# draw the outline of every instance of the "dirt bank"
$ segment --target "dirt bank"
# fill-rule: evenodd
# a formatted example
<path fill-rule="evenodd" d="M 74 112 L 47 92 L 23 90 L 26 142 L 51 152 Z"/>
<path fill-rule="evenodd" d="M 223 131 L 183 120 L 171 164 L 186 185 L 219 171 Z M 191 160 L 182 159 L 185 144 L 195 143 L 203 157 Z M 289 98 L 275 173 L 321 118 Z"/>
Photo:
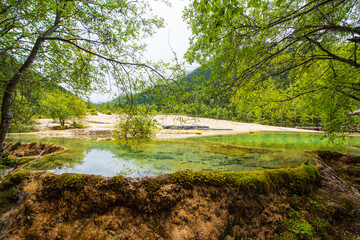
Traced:
<path fill-rule="evenodd" d="M 6 240 L 6 236 L 16 239 L 156 239 L 217 239 L 229 236 L 245 236 L 249 238 L 271 236 L 283 219 L 279 205 L 287 193 L 297 194 L 301 195 L 309 192 L 316 186 L 318 179 L 317 170 L 310 166 L 304 166 L 291 170 L 286 169 L 269 171 L 262 173 L 227 173 L 179 172 L 169 175 L 162 175 L 155 178 L 143 178 L 133 179 L 120 176 L 111 178 L 97 176 L 73 174 L 65 174 L 61 175 L 34 173 L 29 175 L 27 184 L 22 188 L 22 199 L 17 207 L 2 216 L 2 227 L 1 238 Z M 289 183 L 299 183 L 293 186 Z M 12 184 L 8 183 L 3 188 Z"/>
<path fill-rule="evenodd" d="M 319 163 L 320 176 L 317 169 L 307 164 L 295 169 L 284 169 L 253 173 L 179 172 L 169 175 L 162 175 L 155 178 L 146 177 L 133 179 L 120 176 L 109 178 L 97 176 L 74 174 L 64 174 L 59 176 L 49 173 L 37 173 L 19 172 L 8 177 L 1 185 L 0 202 L 17 203 L 16 207 L 1 216 L 1 239 L 228 239 L 343 239 L 349 236 L 356 240 L 360 235 L 357 231 L 359 224 L 359 191 L 334 174 L 329 166 Z M 3 211 L 10 206 L 1 206 Z"/>

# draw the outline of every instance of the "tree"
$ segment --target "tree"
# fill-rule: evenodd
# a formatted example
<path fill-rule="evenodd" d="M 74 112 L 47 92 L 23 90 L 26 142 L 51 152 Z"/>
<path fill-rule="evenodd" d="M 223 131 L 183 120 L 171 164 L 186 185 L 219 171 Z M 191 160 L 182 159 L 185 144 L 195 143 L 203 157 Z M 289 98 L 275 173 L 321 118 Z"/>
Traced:
<path fill-rule="evenodd" d="M 189 61 L 197 61 L 214 67 L 219 66 L 214 76 L 218 78 L 215 88 L 220 89 L 220 93 L 231 93 L 236 102 L 245 95 L 261 99 L 268 107 L 273 103 L 293 105 L 287 102 L 298 99 L 302 102 L 307 101 L 306 108 L 317 109 L 325 127 L 330 131 L 341 130 L 344 115 L 360 104 L 360 58 L 358 46 L 360 42 L 360 31 L 359 18 L 360 0 L 297 0 L 293 1 L 285 0 L 264 1 L 260 0 L 227 0 L 223 1 L 207 0 L 195 1 L 186 10 L 184 16 L 187 20 L 193 32 L 191 44 L 186 56 Z"/>
<path fill-rule="evenodd" d="M 13 119 L 10 126 L 9 131 L 13 132 L 15 131 L 20 132 L 29 131 L 33 130 L 34 124 L 33 118 L 37 115 L 40 111 L 39 103 L 41 98 L 41 93 L 37 87 L 42 83 L 40 83 L 41 75 L 33 71 L 28 71 L 24 76 L 22 81 L 18 84 L 17 90 L 13 97 L 12 101 L 12 105 L 11 114 Z M 4 52 L 0 56 L 0 96 L 2 97 L 8 80 L 16 71 L 20 64 L 13 58 Z"/>
<path fill-rule="evenodd" d="M 148 79 L 144 75 L 161 74 L 158 66 L 152 67 L 141 62 L 141 51 L 145 49 L 140 40 L 153 34 L 155 28 L 163 26 L 163 21 L 149 13 L 149 5 L 146 1 L 88 0 L 29 0 L 25 1 L 11 0 L 1 0 L 0 5 L 0 54 L 7 54 L 20 63 L 14 74 L 6 78 L 1 110 L 0 137 L 0 160 L 3 152 L 3 142 L 11 121 L 11 114 L 10 110 L 14 91 L 30 68 L 35 70 L 42 74 L 43 78 L 54 83 L 64 83 L 79 94 L 84 94 L 91 90 L 102 86 L 104 77 L 110 74 L 123 87 L 122 91 L 135 91 L 131 87 L 139 88 L 139 86 L 150 85 L 144 82 Z"/>
<path fill-rule="evenodd" d="M 51 118 L 60 122 L 61 126 L 65 126 L 65 121 L 71 119 L 75 121 L 80 119 L 86 116 L 87 108 L 85 102 L 81 99 L 75 96 L 68 93 L 56 92 L 52 92 L 46 94 L 43 104 L 47 110 L 48 114 Z"/>

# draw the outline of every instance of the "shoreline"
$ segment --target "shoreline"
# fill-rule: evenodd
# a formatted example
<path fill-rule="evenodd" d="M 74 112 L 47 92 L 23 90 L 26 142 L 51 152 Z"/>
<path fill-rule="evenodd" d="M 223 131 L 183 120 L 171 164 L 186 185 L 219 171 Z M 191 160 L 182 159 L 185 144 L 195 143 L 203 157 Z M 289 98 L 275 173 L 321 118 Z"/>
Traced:
<path fill-rule="evenodd" d="M 253 123 L 234 122 L 232 121 L 207 118 L 192 117 L 181 115 L 155 115 L 154 118 L 157 122 L 157 126 L 160 130 L 156 133 L 155 137 L 159 139 L 178 139 L 192 137 L 239 134 L 244 134 L 252 132 L 268 131 L 295 132 L 321 132 L 317 131 L 296 128 L 272 126 Z M 83 121 L 87 127 L 82 129 L 78 128 L 59 130 L 51 130 L 51 127 L 60 125 L 51 119 L 37 119 L 37 125 L 39 131 L 24 133 L 20 133 L 20 134 L 34 134 L 46 136 L 65 137 L 75 138 L 78 137 L 111 137 L 112 132 L 120 115 L 107 115 L 98 113 L 98 115 L 93 116 L 91 115 L 86 117 Z M 199 126 L 199 128 L 205 127 L 208 129 L 188 129 L 184 130 L 180 129 L 165 129 L 161 126 Z M 19 133 L 10 133 L 11 134 L 19 134 Z"/>

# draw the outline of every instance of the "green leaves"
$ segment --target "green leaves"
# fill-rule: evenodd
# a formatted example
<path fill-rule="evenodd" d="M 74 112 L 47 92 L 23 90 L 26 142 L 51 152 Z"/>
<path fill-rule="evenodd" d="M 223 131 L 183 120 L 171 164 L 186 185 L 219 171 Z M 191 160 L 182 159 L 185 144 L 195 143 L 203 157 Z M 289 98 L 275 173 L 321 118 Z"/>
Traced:
<path fill-rule="evenodd" d="M 259 0 L 249 0 L 247 6 L 248 8 L 252 8 L 252 7 L 256 8 L 261 6 L 261 1 Z"/>
<path fill-rule="evenodd" d="M 46 93 L 46 97 L 42 100 L 44 101 L 43 106 L 44 104 L 48 116 L 54 120 L 58 120 L 61 124 L 61 126 L 64 126 L 66 120 L 72 119 L 74 122 L 86 116 L 87 108 L 85 102 L 81 99 L 75 96 L 68 93 L 59 92 L 58 90 L 53 92 Z"/>
<path fill-rule="evenodd" d="M 149 75 L 158 74 L 162 71 L 158 68 L 152 68 L 144 64 L 141 53 L 144 49 L 140 40 L 154 34 L 156 28 L 162 27 L 164 23 L 162 19 L 151 14 L 149 5 L 146 1 L 132 2 L 112 0 L 106 1 L 99 0 L 89 1 L 30 0 L 26 1 L 4 0 L 1 4 L 0 9 L 8 9 L 0 15 L 0 34 L 1 38 L 0 47 L 1 52 L 5 51 L 21 63 L 25 62 L 39 35 L 46 32 L 55 24 L 55 19 L 59 18 L 61 23 L 55 33 L 49 35 L 41 46 L 41 50 L 32 66 L 36 70 L 41 72 L 55 82 L 63 82 L 77 91 L 88 92 L 93 84 L 98 84 L 104 80 L 104 75 L 112 74 L 114 79 L 130 79 L 129 73 L 141 72 L 141 67 L 149 68 Z M 136 77 L 132 74 L 131 81 L 135 81 Z"/>
<path fill-rule="evenodd" d="M 360 52 L 355 43 L 345 40 L 354 36 L 359 36 L 358 32 L 354 31 L 358 24 L 358 16 L 353 15 L 360 7 L 360 2 L 356 0 L 346 1 L 335 0 L 330 3 L 326 1 L 289 1 L 285 0 L 265 1 L 260 0 L 238 1 L 224 0 L 226 1 L 208 1 L 207 7 L 197 4 L 193 4 L 193 8 L 186 11 L 187 20 L 193 31 L 192 41 L 186 57 L 191 62 L 215 66 L 220 62 L 222 66 L 213 73 L 214 81 L 213 92 L 218 91 L 218 86 L 231 86 L 226 88 L 226 92 L 233 95 L 234 102 L 240 105 L 251 105 L 253 109 L 246 108 L 252 121 L 258 113 L 256 106 L 261 106 L 262 118 L 283 122 L 286 118 L 299 123 L 299 119 L 306 124 L 313 124 L 326 126 L 330 123 L 329 131 L 347 131 L 343 119 L 346 115 L 347 110 L 360 108 L 360 85 L 359 67 Z M 340 121 L 332 121 L 335 117 Z"/>

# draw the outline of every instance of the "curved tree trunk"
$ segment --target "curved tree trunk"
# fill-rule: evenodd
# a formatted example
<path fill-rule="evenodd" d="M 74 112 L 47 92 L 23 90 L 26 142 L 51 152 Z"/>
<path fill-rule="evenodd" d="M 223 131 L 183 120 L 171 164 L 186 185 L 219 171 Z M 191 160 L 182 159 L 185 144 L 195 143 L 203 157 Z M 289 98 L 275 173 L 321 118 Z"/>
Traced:
<path fill-rule="evenodd" d="M 37 39 L 28 57 L 24 63 L 17 72 L 7 84 L 5 90 L 2 101 L 1 112 L 0 135 L 0 162 L 2 161 L 2 157 L 4 149 L 4 141 L 10 125 L 11 119 L 11 113 L 10 111 L 12 98 L 17 85 L 21 79 L 27 71 L 36 58 L 39 51 L 43 42 L 45 41 L 45 37 L 54 33 L 59 26 L 60 22 L 60 14 L 61 13 L 57 12 L 56 18 L 53 26 L 49 29 L 41 34 Z"/>
<path fill-rule="evenodd" d="M 3 97 L 2 102 L 1 114 L 0 133 L 0 159 L 2 159 L 3 150 L 4 144 L 4 140 L 9 128 L 11 120 L 11 114 L 10 110 L 11 106 L 11 102 L 16 86 L 33 62 L 34 61 L 43 41 L 44 41 L 42 37 L 38 37 L 38 38 L 29 56 L 25 62 L 18 71 L 13 77 L 7 84 Z"/>

